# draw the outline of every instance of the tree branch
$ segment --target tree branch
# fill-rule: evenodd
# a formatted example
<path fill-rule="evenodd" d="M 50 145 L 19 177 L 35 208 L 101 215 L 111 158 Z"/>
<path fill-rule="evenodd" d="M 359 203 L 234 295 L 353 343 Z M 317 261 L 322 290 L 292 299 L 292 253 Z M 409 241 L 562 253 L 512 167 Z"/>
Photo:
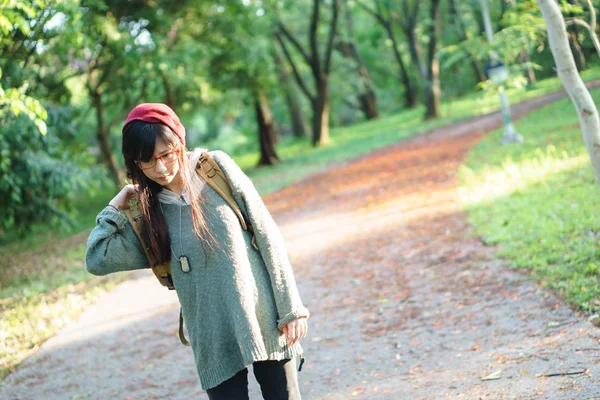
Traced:
<path fill-rule="evenodd" d="M 144 79 L 140 92 L 137 97 L 133 99 L 126 97 L 125 98 L 123 111 L 117 114 L 112 120 L 107 123 L 106 128 L 109 133 L 112 128 L 118 121 L 123 119 L 127 114 L 134 106 L 134 105 L 139 103 L 142 98 L 146 95 L 147 89 L 147 83 Z"/>
<path fill-rule="evenodd" d="M 359 0 L 355 0 L 355 3 L 365 11 L 379 21 L 382 25 L 386 27 L 389 23 L 382 15 L 371 9 L 360 1 Z"/>
<path fill-rule="evenodd" d="M 309 34 L 309 41 L 311 49 L 312 63 L 309 63 L 313 71 L 313 75 L 314 75 L 316 79 L 320 79 L 320 73 L 321 67 L 319 54 L 318 47 L 317 36 L 317 32 L 320 8 L 320 0 L 313 0 L 313 11 L 311 19 Z"/>
<path fill-rule="evenodd" d="M 599 40 L 592 27 L 586 22 L 577 18 L 572 18 L 564 21 L 567 26 L 576 24 L 581 26 L 588 30 L 591 39 L 593 43 L 599 57 L 600 57 L 600 44 Z"/>
<path fill-rule="evenodd" d="M 293 36 L 281 21 L 279 21 L 278 24 L 279 29 L 284 35 L 294 46 L 303 57 L 309 65 L 310 63 L 311 65 L 312 60 L 295 37 Z"/>
<path fill-rule="evenodd" d="M 339 4 L 339 0 L 333 0 L 333 14 L 330 26 L 330 29 L 327 47 L 325 58 L 326 56 L 324 68 L 326 75 L 330 72 L 331 61 L 331 57 L 333 52 L 333 43 L 336 35 L 338 15 L 339 10 L 338 8 Z"/>
<path fill-rule="evenodd" d="M 279 32 L 275 32 L 275 36 L 281 47 L 283 51 L 285 56 L 291 67 L 296 81 L 304 94 L 306 95 L 308 99 L 312 102 L 315 100 L 306 86 L 301 76 L 300 75 L 291 55 L 286 46 L 284 41 Z"/>
<path fill-rule="evenodd" d="M 590 27 L 591 32 L 595 33 L 596 31 L 596 14 L 594 6 L 591 1 L 592 0 L 585 0 L 588 5 L 589 10 L 590 14 Z"/>

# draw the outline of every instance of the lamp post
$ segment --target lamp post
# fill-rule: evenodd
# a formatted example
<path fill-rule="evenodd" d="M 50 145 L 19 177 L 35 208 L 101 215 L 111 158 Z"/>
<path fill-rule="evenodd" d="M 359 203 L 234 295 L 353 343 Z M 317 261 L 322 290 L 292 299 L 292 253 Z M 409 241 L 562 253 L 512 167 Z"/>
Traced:
<path fill-rule="evenodd" d="M 502 113 L 504 120 L 504 131 L 502 141 L 503 144 L 522 142 L 524 137 L 518 133 L 512 122 L 510 107 L 503 85 L 508 78 L 508 71 L 506 67 L 500 60 L 496 52 L 491 51 L 491 62 L 486 63 L 486 73 L 489 79 L 499 86 L 499 94 L 501 105 Z M 484 25 L 488 42 L 491 43 L 493 39 L 492 27 L 487 7 L 486 0 L 480 0 Z"/>

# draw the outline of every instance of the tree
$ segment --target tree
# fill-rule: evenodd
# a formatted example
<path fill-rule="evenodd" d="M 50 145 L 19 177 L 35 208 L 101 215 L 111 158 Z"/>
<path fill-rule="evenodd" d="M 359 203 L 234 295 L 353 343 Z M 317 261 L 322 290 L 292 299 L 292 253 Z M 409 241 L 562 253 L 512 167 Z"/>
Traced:
<path fill-rule="evenodd" d="M 359 53 L 358 46 L 356 42 L 351 11 L 346 1 L 344 5 L 344 13 L 346 21 L 347 35 L 347 40 L 341 39 L 338 44 L 338 49 L 343 56 L 352 60 L 357 74 L 359 77 L 359 87 L 358 101 L 359 107 L 368 120 L 378 118 L 379 114 L 376 102 L 376 98 L 373 87 L 373 83 L 370 76 L 367 68 Z"/>
<path fill-rule="evenodd" d="M 280 19 L 278 25 L 279 29 L 276 33 L 276 37 L 287 59 L 291 66 L 296 80 L 302 91 L 307 97 L 311 103 L 313 112 L 312 125 L 312 146 L 317 146 L 328 143 L 329 139 L 329 75 L 331 71 L 331 63 L 338 20 L 339 6 L 339 0 L 332 0 L 332 15 L 330 19 L 328 36 L 324 53 L 321 55 L 319 49 L 318 27 L 320 22 L 320 17 L 323 5 L 321 0 L 313 0 L 312 12 L 309 31 L 309 52 L 307 52 L 297 39 Z M 286 40 L 290 42 L 310 68 L 315 89 L 314 95 L 310 92 L 286 44 Z"/>
<path fill-rule="evenodd" d="M 279 72 L 279 80 L 280 86 L 284 94 L 285 100 L 288 108 L 294 136 L 300 138 L 304 138 L 310 136 L 310 127 L 303 111 L 300 97 L 294 82 L 288 71 L 288 69 L 281 57 L 280 52 L 277 46 L 274 46 L 273 56 Z"/>
<path fill-rule="evenodd" d="M 111 134 L 117 123 L 123 121 L 128 113 L 146 94 L 148 74 L 141 72 L 145 69 L 139 52 L 130 50 L 128 55 L 127 48 L 134 49 L 138 48 L 134 37 L 127 31 L 118 30 L 119 21 L 113 15 L 104 16 L 101 10 L 88 9 L 86 17 L 90 23 L 91 29 L 86 32 L 90 40 L 96 43 L 92 56 L 88 58 L 83 71 L 86 78 L 86 87 L 91 103 L 95 110 L 96 122 L 96 137 L 104 164 L 108 170 L 115 186 L 120 187 L 125 183 L 125 176 L 117 161 L 112 143 Z"/>
<path fill-rule="evenodd" d="M 462 16 L 458 9 L 456 0 L 449 0 L 450 11 L 451 17 L 454 22 L 454 29 L 457 35 L 459 40 L 463 42 L 468 40 L 467 31 L 462 20 Z M 479 81 L 485 81 L 487 78 L 480 64 L 475 55 L 472 51 L 472 49 L 466 46 L 462 48 L 464 53 L 469 59 L 475 75 Z"/>
<path fill-rule="evenodd" d="M 37 61 L 40 43 L 47 45 L 49 40 L 56 35 L 58 28 L 49 26 L 48 21 L 58 13 L 69 13 L 68 1 L 56 6 L 40 1 L 33 5 L 26 1 L 15 1 L 0 3 L 0 96 L 0 239 L 7 230 L 21 234 L 30 231 L 36 223 L 43 222 L 57 225 L 70 221 L 75 194 L 90 187 L 91 177 L 83 173 L 75 161 L 80 157 L 61 145 L 60 139 L 63 131 L 69 130 L 70 119 L 62 120 L 52 105 L 42 106 L 40 92 L 48 91 L 43 86 L 44 74 Z M 35 69 L 27 66 L 35 64 Z M 2 75 L 9 70 L 10 74 Z"/>
<path fill-rule="evenodd" d="M 404 106 L 408 108 L 415 107 L 418 103 L 417 87 L 411 80 L 407 67 L 400 52 L 399 43 L 393 26 L 389 3 L 382 4 L 379 0 L 373 0 L 376 7 L 375 11 L 360 1 L 356 0 L 356 3 L 364 10 L 376 19 L 381 26 L 383 27 L 390 41 L 393 54 L 399 69 L 398 81 L 404 86 Z M 384 5 L 388 5 L 387 10 Z"/>
<path fill-rule="evenodd" d="M 597 179 L 600 184 L 600 120 L 596 106 L 590 94 L 578 73 L 572 53 L 570 49 L 566 27 L 561 11 L 554 0 L 537 0 L 540 9 L 546 24 L 549 42 L 556 65 L 559 77 L 574 105 L 578 114 L 583 136 L 591 161 Z"/>
<path fill-rule="evenodd" d="M 587 30 L 594 45 L 596 52 L 600 58 L 600 41 L 596 33 L 596 12 L 594 6 L 590 0 L 585 0 L 590 14 L 590 22 L 589 24 L 581 19 L 574 17 L 570 18 L 565 21 L 567 25 L 573 25 L 576 29 L 577 25 L 581 26 Z M 576 36 L 572 37 L 575 42 L 576 46 L 579 46 L 579 51 L 581 51 L 579 44 L 577 40 L 577 30 L 572 31 Z"/>
<path fill-rule="evenodd" d="M 440 35 L 441 28 L 439 0 L 431 0 L 430 9 L 430 23 L 428 31 L 429 41 L 427 51 L 427 65 L 426 74 L 424 77 L 424 103 L 426 108 L 425 117 L 427 119 L 440 117 L 440 100 L 441 92 L 439 78 L 439 61 L 437 57 L 437 52 L 438 42 Z"/>
<path fill-rule="evenodd" d="M 425 119 L 434 118 L 439 116 L 440 97 L 441 93 L 439 79 L 439 61 L 437 57 L 437 48 L 441 29 L 440 0 L 430 0 L 429 19 L 426 30 L 428 38 L 426 57 L 422 56 L 422 50 L 417 35 L 417 29 L 419 22 L 420 1 L 409 2 L 408 0 L 402 0 L 402 9 L 400 13 L 393 9 L 391 0 L 374 0 L 377 10 L 375 11 L 358 2 L 361 7 L 375 17 L 386 30 L 394 48 L 398 51 L 397 44 L 392 25 L 394 21 L 403 32 L 408 46 L 412 64 L 421 80 L 423 85 L 423 103 L 426 108 Z M 401 58 L 398 54 L 396 58 L 400 64 Z"/>
<path fill-rule="evenodd" d="M 250 103 L 253 109 L 257 128 L 260 157 L 257 165 L 273 165 L 281 161 L 275 150 L 276 129 L 268 95 L 277 77 L 273 57 L 273 34 L 270 29 L 271 21 L 260 5 L 232 0 L 221 3 L 220 11 L 210 14 L 207 20 L 213 30 L 199 39 L 204 41 L 211 49 L 208 61 L 208 70 L 209 78 L 213 86 L 225 92 L 232 89 L 236 89 L 246 94 L 245 102 Z"/>

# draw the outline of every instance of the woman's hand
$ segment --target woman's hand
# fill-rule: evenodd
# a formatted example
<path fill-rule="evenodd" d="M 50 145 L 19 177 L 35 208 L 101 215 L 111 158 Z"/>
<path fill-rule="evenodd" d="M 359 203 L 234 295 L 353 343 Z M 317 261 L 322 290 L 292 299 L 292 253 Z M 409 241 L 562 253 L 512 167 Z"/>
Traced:
<path fill-rule="evenodd" d="M 113 206 L 120 210 L 124 209 L 129 208 L 129 204 L 130 200 L 134 199 L 137 193 L 138 185 L 129 184 L 124 187 L 109 203 L 109 205 Z"/>
<path fill-rule="evenodd" d="M 306 317 L 302 317 L 288 323 L 288 324 L 283 327 L 283 332 L 285 335 L 288 343 L 288 347 L 290 347 L 297 343 L 301 338 L 305 337 L 308 329 Z"/>

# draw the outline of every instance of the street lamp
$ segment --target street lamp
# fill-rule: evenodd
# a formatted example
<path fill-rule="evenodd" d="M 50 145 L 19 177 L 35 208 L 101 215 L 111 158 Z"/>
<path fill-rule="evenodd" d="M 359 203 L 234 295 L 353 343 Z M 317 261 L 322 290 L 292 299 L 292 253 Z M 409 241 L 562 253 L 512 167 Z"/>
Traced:
<path fill-rule="evenodd" d="M 499 86 L 499 94 L 504 122 L 504 131 L 502 141 L 503 144 L 522 142 L 524 137 L 518 133 L 512 122 L 510 107 L 503 85 L 508 78 L 508 71 L 506 66 L 501 62 L 499 57 L 496 52 L 491 51 L 491 60 L 486 65 L 486 73 L 487 77 Z M 486 0 L 480 0 L 484 25 L 488 42 L 491 44 L 493 37 L 492 27 L 487 7 Z"/>

